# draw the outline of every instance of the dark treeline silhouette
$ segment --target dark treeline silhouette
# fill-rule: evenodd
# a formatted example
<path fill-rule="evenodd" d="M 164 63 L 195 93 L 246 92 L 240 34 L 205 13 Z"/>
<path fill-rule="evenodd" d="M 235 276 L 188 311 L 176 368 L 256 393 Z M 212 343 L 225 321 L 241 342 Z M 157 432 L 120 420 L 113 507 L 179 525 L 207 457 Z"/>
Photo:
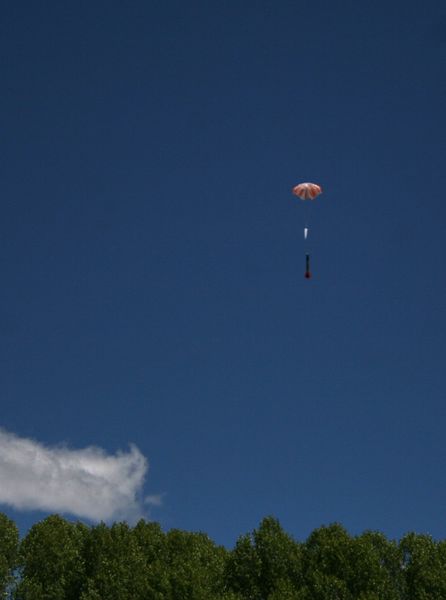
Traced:
<path fill-rule="evenodd" d="M 284 531 L 276 519 L 267 516 L 252 533 L 241 535 L 232 551 L 217 545 L 205 534 L 174 530 L 163 532 L 158 523 L 141 521 L 134 527 L 121 523 L 91 526 L 70 522 L 57 515 L 51 516 L 33 526 L 21 541 L 14 522 L 0 513 L 0 597 L 23 600 L 446 600 L 446 541 L 436 541 L 427 535 L 409 533 L 398 542 L 387 539 L 382 533 L 369 531 L 353 537 L 338 523 L 318 528 L 303 542 L 296 541 Z"/>

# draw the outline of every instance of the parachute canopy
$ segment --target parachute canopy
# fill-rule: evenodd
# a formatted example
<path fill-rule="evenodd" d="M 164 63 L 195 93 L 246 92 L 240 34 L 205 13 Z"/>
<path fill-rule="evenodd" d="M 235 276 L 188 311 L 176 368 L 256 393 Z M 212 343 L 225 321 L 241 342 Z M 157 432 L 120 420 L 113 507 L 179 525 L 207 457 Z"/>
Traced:
<path fill-rule="evenodd" d="M 322 189 L 319 185 L 312 183 L 307 182 L 305 183 L 301 183 L 297 185 L 292 189 L 292 193 L 298 197 L 303 200 L 313 200 L 322 193 Z"/>

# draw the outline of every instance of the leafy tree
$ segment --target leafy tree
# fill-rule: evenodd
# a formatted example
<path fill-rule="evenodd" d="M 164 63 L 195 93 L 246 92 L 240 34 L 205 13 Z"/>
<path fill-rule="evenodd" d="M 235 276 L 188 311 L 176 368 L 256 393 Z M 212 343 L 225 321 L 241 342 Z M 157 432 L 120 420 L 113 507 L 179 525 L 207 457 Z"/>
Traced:
<path fill-rule="evenodd" d="M 82 591 L 81 600 L 96 600 L 96 598 L 111 600 L 142 600 L 146 598 L 147 588 L 147 581 L 145 575 L 145 558 L 130 527 L 125 523 L 116 523 L 109 527 L 102 523 L 97 526 L 91 528 L 86 539 L 84 554 L 86 578 Z"/>
<path fill-rule="evenodd" d="M 256 600 L 266 599 L 278 589 L 287 590 L 294 593 L 302 584 L 301 557 L 301 547 L 282 528 L 279 522 L 271 517 L 267 517 L 261 523 L 258 529 L 252 533 L 239 538 L 227 564 L 226 577 L 230 589 L 242 594 L 246 598 Z"/>
<path fill-rule="evenodd" d="M 260 565 L 260 571 L 259 586 L 262 598 L 267 598 L 275 589 L 280 587 L 284 590 L 296 589 L 302 587 L 302 553 L 301 546 L 290 537 L 283 529 L 278 520 L 271 517 L 263 519 L 258 529 L 253 534 L 255 549 Z"/>
<path fill-rule="evenodd" d="M 402 563 L 406 584 L 405 600 L 444 600 L 446 596 L 446 551 L 445 542 L 437 543 L 428 535 L 409 533 L 401 539 L 400 546 L 403 558 Z"/>
<path fill-rule="evenodd" d="M 167 538 L 161 528 L 157 523 L 140 520 L 137 524 L 133 531 L 133 535 L 142 553 L 144 561 L 144 569 L 147 586 L 147 597 L 151 600 L 163 600 L 169 596 L 170 592 L 170 585 L 168 569 L 168 555 Z"/>
<path fill-rule="evenodd" d="M 85 537 L 88 530 L 84 525 L 70 523 L 57 515 L 53 515 L 33 526 L 20 545 L 20 553 L 22 569 L 22 578 L 18 586 L 17 593 L 18 600 L 78 600 L 85 573 L 82 551 Z"/>
<path fill-rule="evenodd" d="M 229 557 L 227 563 L 225 577 L 228 588 L 232 591 L 239 594 L 247 600 L 257 600 L 261 598 L 260 583 L 261 564 L 254 545 L 252 534 L 246 534 L 239 537 L 234 548 Z"/>
<path fill-rule="evenodd" d="M 102 524 L 89 528 L 79 523 L 71 523 L 55 514 L 32 527 L 20 544 L 16 525 L 0 513 L 0 598 L 13 597 L 17 600 L 389 600 L 444 600 L 446 596 L 446 541 L 437 542 L 427 535 L 408 534 L 398 543 L 389 540 L 381 533 L 368 531 L 352 538 L 340 524 L 335 524 L 314 530 L 303 545 L 294 541 L 273 517 L 266 517 L 252 533 L 240 536 L 232 552 L 219 547 L 205 534 L 174 530 L 164 533 L 158 524 L 141 521 L 132 529 L 125 523 L 116 523 L 110 527 Z M 16 582 L 13 575 L 18 566 L 20 576 Z"/>
<path fill-rule="evenodd" d="M 0 595 L 2 598 L 7 596 L 8 590 L 14 580 L 13 572 L 17 565 L 18 559 L 19 535 L 18 530 L 14 522 L 9 519 L 4 514 L 0 513 Z"/>
<path fill-rule="evenodd" d="M 368 531 L 353 539 L 352 552 L 352 571 L 351 578 L 348 582 L 348 587 L 354 598 L 362 600 L 372 600 L 376 598 L 380 600 L 400 600 L 403 587 L 403 580 L 401 574 L 401 555 L 397 543 L 387 540 L 382 533 Z"/>
<path fill-rule="evenodd" d="M 314 531 L 307 540 L 304 550 L 305 578 L 305 594 L 313 600 L 400 600 L 404 584 L 400 569 L 401 555 L 397 544 L 386 539 L 384 535 L 374 532 L 366 532 L 353 539 L 340 524 L 334 524 L 327 527 L 322 527 Z"/>
<path fill-rule="evenodd" d="M 349 591 L 348 583 L 352 580 L 353 541 L 345 529 L 339 524 L 335 523 L 327 527 L 325 526 L 313 531 L 305 543 L 303 555 L 305 589 L 302 595 L 315 600 L 356 600 Z"/>
<path fill-rule="evenodd" d="M 167 568 L 169 580 L 169 592 L 168 599 L 173 600 L 207 600 L 221 596 L 223 592 L 223 576 L 227 553 L 225 549 L 216 545 L 208 536 L 202 533 L 191 533 L 178 530 L 171 530 L 166 534 L 167 550 Z"/>
<path fill-rule="evenodd" d="M 133 536 L 143 552 L 147 565 L 149 565 L 160 560 L 167 560 L 167 539 L 159 524 L 154 522 L 147 522 L 141 518 L 133 530 Z"/>

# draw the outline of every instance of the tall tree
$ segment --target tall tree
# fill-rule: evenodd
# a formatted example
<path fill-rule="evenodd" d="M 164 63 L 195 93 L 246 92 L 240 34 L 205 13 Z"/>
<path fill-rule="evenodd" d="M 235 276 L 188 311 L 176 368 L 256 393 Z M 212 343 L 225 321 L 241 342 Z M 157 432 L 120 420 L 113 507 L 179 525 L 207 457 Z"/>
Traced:
<path fill-rule="evenodd" d="M 351 579 L 348 583 L 348 587 L 354 598 L 362 600 L 400 600 L 404 589 L 404 581 L 401 569 L 401 553 L 397 543 L 389 540 L 382 534 L 378 532 L 367 531 L 353 539 L 352 554 L 352 570 Z"/>
<path fill-rule="evenodd" d="M 258 528 L 251 534 L 241 536 L 237 541 L 236 545 L 229 558 L 226 570 L 226 578 L 229 588 L 251 600 L 261 600 L 267 598 L 278 590 L 288 590 L 287 594 L 293 593 L 302 586 L 301 547 L 283 529 L 278 520 L 271 517 L 264 518 Z"/>
<path fill-rule="evenodd" d="M 348 583 L 352 580 L 353 568 L 353 541 L 345 529 L 338 523 L 314 530 L 305 543 L 303 556 L 304 562 L 304 569 L 305 591 L 301 594 L 306 598 L 317 600 L 358 600 L 351 594 Z"/>
<path fill-rule="evenodd" d="M 206 535 L 202 533 L 193 533 L 177 530 L 171 530 L 166 534 L 167 550 L 167 568 L 169 576 L 169 600 L 207 600 L 211 598 L 218 598 L 223 592 L 223 576 L 227 555 L 227 551 L 222 547 L 218 546 Z"/>
<path fill-rule="evenodd" d="M 446 551 L 445 542 L 438 543 L 433 540 L 431 536 L 409 533 L 401 539 L 400 546 L 403 558 L 403 568 L 406 584 L 406 590 L 403 600 L 444 600 L 446 596 Z"/>
<path fill-rule="evenodd" d="M 277 589 L 299 589 L 302 585 L 302 547 L 284 531 L 278 520 L 272 517 L 264 518 L 258 528 L 253 533 L 255 550 L 260 564 L 260 572 L 259 585 L 261 596 L 266 598 Z"/>
<path fill-rule="evenodd" d="M 72 524 L 57 515 L 53 515 L 32 527 L 20 545 L 20 553 L 22 569 L 22 578 L 17 591 L 17 600 L 78 600 L 85 575 L 85 567 L 83 559 L 83 545 L 88 528 L 80 523 Z"/>
<path fill-rule="evenodd" d="M 145 600 L 147 591 L 147 582 L 145 574 L 145 560 L 141 549 L 130 527 L 125 523 L 116 523 L 109 527 L 102 523 L 90 529 L 85 544 L 84 557 L 86 566 L 85 571 L 86 577 L 80 599 L 85 600 L 105 599 L 110 600 Z"/>
<path fill-rule="evenodd" d="M 14 580 L 13 574 L 18 562 L 19 533 L 15 523 L 2 513 L 0 513 L 0 596 L 5 597 Z"/>
<path fill-rule="evenodd" d="M 230 554 L 226 565 L 225 580 L 228 589 L 240 595 L 247 600 L 258 600 L 261 598 L 260 585 L 261 564 L 255 548 L 252 534 L 246 534 L 239 537 L 234 548 Z"/>

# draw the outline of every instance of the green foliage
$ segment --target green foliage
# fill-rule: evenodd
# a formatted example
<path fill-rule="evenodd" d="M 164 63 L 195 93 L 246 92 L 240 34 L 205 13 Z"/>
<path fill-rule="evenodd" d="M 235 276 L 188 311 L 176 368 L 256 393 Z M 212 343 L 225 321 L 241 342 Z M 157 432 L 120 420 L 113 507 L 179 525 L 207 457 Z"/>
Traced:
<path fill-rule="evenodd" d="M 226 578 L 229 588 L 251 600 L 260 600 L 271 597 L 278 589 L 296 590 L 301 584 L 302 575 L 301 568 L 301 546 L 286 534 L 276 519 L 269 517 L 263 520 L 258 528 L 250 535 L 241 536 L 238 541 L 228 561 L 226 571 Z"/>
<path fill-rule="evenodd" d="M 228 586 L 230 590 L 241 595 L 244 598 L 248 600 L 256 600 L 260 598 L 260 577 L 261 567 L 260 560 L 256 552 L 252 537 L 249 533 L 240 537 L 237 541 L 236 545 L 229 558 L 227 564 L 225 577 Z"/>
<path fill-rule="evenodd" d="M 125 523 L 115 524 L 110 528 L 103 524 L 92 528 L 85 544 L 86 582 L 82 591 L 81 600 L 95 600 L 100 597 L 109 600 L 202 600 L 217 597 L 222 589 L 223 572 L 227 551 L 216 546 L 206 535 L 173 530 L 165 535 L 157 524 L 140 521 L 133 530 Z"/>
<path fill-rule="evenodd" d="M 22 579 L 18 587 L 16 596 L 18 600 L 78 600 L 85 573 L 84 563 L 82 552 L 84 539 L 88 532 L 88 528 L 80 523 L 74 524 L 68 522 L 57 515 L 53 515 L 32 527 L 20 546 L 20 554 L 22 570 Z"/>
<path fill-rule="evenodd" d="M 0 597 L 6 597 L 8 589 L 13 580 L 13 572 L 17 564 L 18 558 L 19 536 L 18 530 L 15 524 L 3 514 L 0 513 Z"/>
<path fill-rule="evenodd" d="M 353 567 L 353 579 L 348 583 L 353 596 L 363 600 L 372 600 L 376 597 L 380 600 L 399 600 L 404 586 L 403 575 L 401 569 L 401 554 L 397 544 L 388 540 L 381 533 L 368 531 L 353 539 L 353 551 L 352 555 Z"/>
<path fill-rule="evenodd" d="M 158 524 L 141 521 L 133 528 L 125 523 L 88 527 L 79 523 L 71 523 L 55 514 L 32 527 L 19 545 L 16 525 L 0 513 L 0 598 L 23 600 L 446 600 L 446 541 L 437 542 L 427 535 L 407 534 L 399 543 L 389 540 L 381 533 L 369 531 L 357 536 L 352 536 L 337 523 L 314 530 L 304 543 L 297 542 L 286 533 L 276 519 L 267 516 L 252 533 L 240 536 L 232 552 L 218 546 L 205 534 L 174 530 L 164 533 Z M 20 575 L 14 582 L 14 574 Z"/>
<path fill-rule="evenodd" d="M 200 533 L 191 533 L 178 530 L 172 530 L 166 535 L 167 551 L 167 565 L 169 584 L 169 594 L 167 598 L 174 600 L 204 600 L 217 597 L 223 593 L 223 575 L 227 556 L 227 552 L 224 548 L 216 546 L 207 535 Z"/>
<path fill-rule="evenodd" d="M 429 535 L 421 535 L 409 532 L 400 542 L 400 547 L 406 584 L 406 592 L 403 598 L 409 600 L 444 600 L 446 596 L 446 551 L 445 542 L 436 543 Z"/>
<path fill-rule="evenodd" d="M 267 597 L 278 588 L 287 589 L 292 587 L 296 588 L 302 585 L 302 547 L 284 531 L 276 519 L 269 517 L 262 521 L 259 528 L 253 534 L 256 552 L 261 564 L 259 585 L 262 597 Z"/>
<path fill-rule="evenodd" d="M 145 560 L 144 555 L 132 530 L 126 523 L 116 523 L 109 527 L 102 523 L 91 529 L 85 541 L 84 551 L 85 569 L 86 580 L 83 587 L 81 596 L 82 600 L 94 600 L 98 598 L 110 600 L 142 600 L 146 597 L 147 581 L 145 574 Z"/>
<path fill-rule="evenodd" d="M 303 559 L 305 591 L 306 595 L 313 600 L 354 600 L 349 589 L 349 583 L 353 577 L 353 541 L 344 528 L 338 524 L 334 524 L 327 527 L 322 527 L 314 531 L 309 537 L 304 546 Z"/>
<path fill-rule="evenodd" d="M 290 580 L 279 580 L 275 585 L 273 591 L 268 595 L 267 600 L 305 600 L 306 596 L 303 594 L 303 590 L 301 587 L 297 588 Z"/>
<path fill-rule="evenodd" d="M 140 520 L 134 529 L 133 534 L 136 542 L 144 558 L 144 570 L 146 582 L 147 597 L 151 600 L 163 600 L 169 597 L 170 591 L 169 570 L 167 566 L 168 560 L 168 549 L 166 536 L 157 523 Z"/>
<path fill-rule="evenodd" d="M 322 527 L 314 531 L 309 537 L 304 547 L 304 596 L 316 600 L 403 600 L 404 581 L 401 569 L 401 554 L 396 542 L 388 541 L 382 534 L 368 531 L 357 537 L 351 537 L 341 525 L 335 523 L 327 527 Z"/>

